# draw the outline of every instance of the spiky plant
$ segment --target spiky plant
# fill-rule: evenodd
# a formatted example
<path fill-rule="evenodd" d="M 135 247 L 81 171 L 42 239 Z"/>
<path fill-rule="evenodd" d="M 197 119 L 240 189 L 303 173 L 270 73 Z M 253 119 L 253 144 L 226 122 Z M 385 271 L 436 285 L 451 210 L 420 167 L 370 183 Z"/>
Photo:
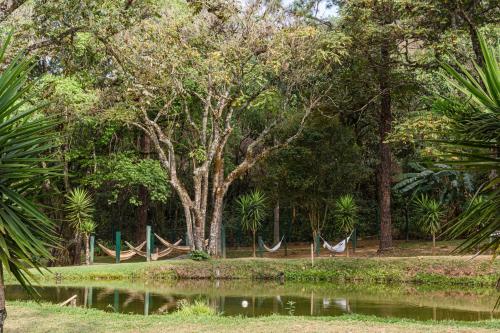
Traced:
<path fill-rule="evenodd" d="M 90 262 L 89 249 L 89 236 L 96 228 L 93 218 L 94 208 L 92 199 L 88 191 L 82 188 L 74 188 L 67 196 L 67 201 L 66 208 L 68 220 L 75 231 L 75 240 L 76 244 L 81 243 L 81 237 L 83 234 L 85 246 L 85 256 L 87 266 Z"/>
<path fill-rule="evenodd" d="M 335 220 L 339 228 L 343 233 L 347 235 L 351 233 L 354 229 L 358 216 L 358 207 L 353 196 L 351 195 L 344 195 L 336 200 L 334 208 L 334 214 Z M 346 255 L 349 256 L 348 248 L 346 245 Z"/>
<path fill-rule="evenodd" d="M 50 247 L 57 243 L 53 223 L 37 206 L 33 200 L 34 195 L 38 192 L 44 180 L 55 173 L 55 169 L 47 166 L 53 163 L 46 155 L 54 146 L 53 121 L 42 116 L 34 116 L 42 106 L 29 106 L 27 95 L 31 86 L 27 81 L 34 62 L 19 53 L 0 73 L 0 262 L 0 331 L 3 331 L 3 323 L 6 316 L 4 286 L 4 273 L 6 272 L 15 278 L 32 296 L 36 295 L 31 283 L 33 276 L 29 269 L 34 268 L 41 271 L 43 261 L 51 259 Z M 10 40 L 9 35 L 0 50 L 0 62 L 4 62 L 6 50 Z"/>
<path fill-rule="evenodd" d="M 266 198 L 264 194 L 258 190 L 255 190 L 250 193 L 241 196 L 237 199 L 238 209 L 238 213 L 241 219 L 241 223 L 243 228 L 248 231 L 251 231 L 253 238 L 253 257 L 256 257 L 256 232 L 261 226 L 266 216 Z"/>
<path fill-rule="evenodd" d="M 451 120 L 451 129 L 452 139 L 444 141 L 450 151 L 451 160 L 456 165 L 467 171 L 477 171 L 489 173 L 490 177 L 480 188 L 476 196 L 482 195 L 484 199 L 480 204 L 470 205 L 454 224 L 447 230 L 447 234 L 451 239 L 466 236 L 466 240 L 458 247 L 457 251 L 466 251 L 476 247 L 482 252 L 492 248 L 495 252 L 500 248 L 500 238 L 496 238 L 491 241 L 489 236 L 500 229 L 500 179 L 498 173 L 500 166 L 500 69 L 499 65 L 500 49 L 487 46 L 483 36 L 479 36 L 480 44 L 485 63 L 483 68 L 474 63 L 475 73 L 456 61 L 453 66 L 446 64 L 441 64 L 445 71 L 445 79 L 462 94 L 452 97 L 444 110 L 445 115 Z"/>
<path fill-rule="evenodd" d="M 441 229 L 441 225 L 445 214 L 442 205 L 436 200 L 426 195 L 422 195 L 416 198 L 414 202 L 418 216 L 418 224 L 421 230 L 431 235 L 433 243 L 433 251 L 434 253 L 436 235 Z"/>

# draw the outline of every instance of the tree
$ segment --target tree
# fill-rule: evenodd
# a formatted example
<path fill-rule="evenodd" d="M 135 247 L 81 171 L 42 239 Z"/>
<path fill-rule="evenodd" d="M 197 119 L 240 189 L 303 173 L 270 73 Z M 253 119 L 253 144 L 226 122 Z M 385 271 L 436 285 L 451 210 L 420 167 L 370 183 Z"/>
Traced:
<path fill-rule="evenodd" d="M 431 198 L 424 194 L 419 197 L 415 199 L 415 205 L 419 216 L 418 223 L 420 227 L 423 231 L 432 235 L 432 242 L 433 240 L 432 250 L 434 253 L 435 247 L 435 237 L 437 233 L 441 230 L 441 223 L 444 215 L 444 211 L 442 205 L 436 200 Z"/>
<path fill-rule="evenodd" d="M 357 221 L 358 207 L 355 201 L 353 196 L 348 194 L 349 195 L 344 195 L 337 199 L 335 203 L 334 214 L 337 223 L 339 228 L 346 236 L 350 234 L 354 229 Z M 349 257 L 348 247 L 346 247 L 346 253 Z"/>
<path fill-rule="evenodd" d="M 252 235 L 253 245 L 253 257 L 256 257 L 256 231 L 260 228 L 262 223 L 266 216 L 266 197 L 260 191 L 256 190 L 248 194 L 240 196 L 237 201 L 238 207 L 238 211 L 241 219 L 241 223 L 242 227 L 246 230 L 251 231 Z"/>
<path fill-rule="evenodd" d="M 29 269 L 41 269 L 43 260 L 51 259 L 50 248 L 57 243 L 53 223 L 39 209 L 33 200 L 45 180 L 55 174 L 55 168 L 47 166 L 53 162 L 47 154 L 54 145 L 55 137 L 53 133 L 54 120 L 43 117 L 39 113 L 41 106 L 29 106 L 27 93 L 31 85 L 27 83 L 33 62 L 19 54 L 5 67 L 0 75 L 0 154 L 0 230 L 0 294 L 0 332 L 3 332 L 3 324 L 6 317 L 4 277 L 5 272 L 9 273 L 27 290 L 34 295 L 30 280 L 33 276 Z M 10 35 L 5 41 L 0 52 L 0 61 L 4 61 L 5 53 L 10 40 Z"/>
<path fill-rule="evenodd" d="M 353 131 L 348 127 L 342 125 L 337 115 L 330 116 L 326 113 L 331 110 L 321 108 L 321 113 L 317 112 L 311 116 L 300 137 L 288 147 L 284 148 L 259 165 L 251 176 L 258 185 L 268 196 L 272 196 L 277 186 L 280 191 L 280 202 L 284 207 L 288 206 L 299 213 L 308 223 L 308 228 L 311 232 L 313 241 L 316 242 L 317 236 L 332 225 L 332 211 L 334 207 L 334 200 L 346 192 L 354 192 L 361 182 L 367 179 L 367 172 L 360 147 L 356 144 Z M 286 136 L 286 132 L 280 134 Z"/>
<path fill-rule="evenodd" d="M 85 246 L 85 251 L 86 265 L 90 265 L 89 246 L 89 236 L 94 231 L 96 226 L 93 220 L 94 209 L 92 199 L 87 191 L 82 188 L 73 188 L 67 196 L 67 203 L 66 208 L 69 222 L 75 231 L 75 243 L 81 243 L 81 237 L 83 234 Z"/>
<path fill-rule="evenodd" d="M 229 187 L 259 162 L 296 139 L 301 133 L 307 118 L 318 106 L 330 88 L 324 84 L 326 69 L 339 60 L 344 41 L 342 37 L 303 24 L 298 20 L 292 20 L 281 10 L 272 11 L 258 1 L 242 8 L 231 2 L 195 9 L 186 9 L 176 20 L 171 12 L 166 11 L 158 18 L 147 21 L 140 27 L 116 38 L 111 46 L 129 80 L 127 102 L 134 106 L 139 116 L 129 121 L 148 135 L 162 165 L 168 174 L 170 183 L 182 203 L 187 229 L 195 249 L 203 250 L 207 222 L 210 221 L 210 255 L 218 255 L 223 202 Z M 231 168 L 226 163 L 229 145 L 239 136 L 246 136 L 250 142 L 246 147 L 243 160 Z M 297 125 L 291 135 L 276 142 L 270 139 L 274 131 L 293 121 Z M 260 116 L 266 121 L 256 124 L 251 122 L 252 116 Z M 258 107 L 267 111 L 262 115 L 257 115 Z"/>

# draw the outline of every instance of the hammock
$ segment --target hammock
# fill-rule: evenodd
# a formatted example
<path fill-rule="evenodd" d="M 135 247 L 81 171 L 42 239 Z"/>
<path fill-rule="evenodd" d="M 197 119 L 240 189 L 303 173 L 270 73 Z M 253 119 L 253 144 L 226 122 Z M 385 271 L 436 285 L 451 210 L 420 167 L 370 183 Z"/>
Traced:
<path fill-rule="evenodd" d="M 182 252 L 189 252 L 191 248 L 189 247 L 191 246 L 181 246 L 177 244 L 179 244 L 181 240 L 178 241 L 174 244 L 168 242 L 155 233 L 155 237 L 165 246 L 168 248 Z"/>
<path fill-rule="evenodd" d="M 267 247 L 263 241 L 261 244 L 266 251 L 271 253 L 275 252 L 279 249 L 284 238 L 284 235 L 281 240 L 275 245 L 271 248 Z"/>
<path fill-rule="evenodd" d="M 97 244 L 105 254 L 114 258 L 116 258 L 116 251 L 105 247 L 105 246 L 99 243 L 97 243 Z M 133 257 L 136 253 L 133 251 L 121 251 L 120 254 L 120 261 L 125 260 L 127 260 Z M 145 241 L 139 245 L 136 249 L 142 249 L 146 243 L 146 241 Z"/>
<path fill-rule="evenodd" d="M 168 248 L 159 252 L 153 253 L 151 253 L 151 260 L 155 261 L 159 259 L 160 258 L 164 257 L 171 253 L 173 249 L 172 248 Z M 140 250 L 140 248 L 136 248 L 126 241 L 124 243 L 136 254 L 143 257 L 147 257 L 147 252 Z M 178 240 L 174 245 L 178 245 L 182 240 Z"/>
<path fill-rule="evenodd" d="M 353 232 L 351 232 L 351 234 L 345 239 L 340 242 L 334 246 L 330 245 L 326 240 L 321 237 L 321 238 L 324 242 L 323 247 L 327 249 L 332 252 L 337 253 L 341 253 L 345 251 L 346 247 L 346 245 L 349 241 L 350 237 L 351 237 Z"/>

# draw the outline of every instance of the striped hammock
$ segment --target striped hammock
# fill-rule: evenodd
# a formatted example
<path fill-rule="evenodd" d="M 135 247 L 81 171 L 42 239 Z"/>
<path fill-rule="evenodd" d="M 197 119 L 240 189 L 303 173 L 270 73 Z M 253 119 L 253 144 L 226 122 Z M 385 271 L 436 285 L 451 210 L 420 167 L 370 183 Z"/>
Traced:
<path fill-rule="evenodd" d="M 131 250 L 129 251 L 121 251 L 120 254 L 120 261 L 131 259 L 136 253 L 136 252 Z M 97 243 L 97 244 L 105 254 L 114 258 L 116 258 L 116 251 L 108 248 L 103 245 L 99 243 Z M 138 246 L 134 248 L 140 250 L 146 245 L 146 240 Z"/>

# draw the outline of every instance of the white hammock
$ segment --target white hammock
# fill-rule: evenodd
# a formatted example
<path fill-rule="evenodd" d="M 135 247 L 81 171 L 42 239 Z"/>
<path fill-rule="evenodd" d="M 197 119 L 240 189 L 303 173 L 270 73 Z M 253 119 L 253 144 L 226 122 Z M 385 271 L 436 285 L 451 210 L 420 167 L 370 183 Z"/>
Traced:
<path fill-rule="evenodd" d="M 344 252 L 346 248 L 346 244 L 348 243 L 351 236 L 352 236 L 353 232 L 351 232 L 351 234 L 345 239 L 340 242 L 334 246 L 330 245 L 326 240 L 321 237 L 324 242 L 323 247 L 327 249 L 332 252 L 337 253 L 342 253 Z"/>
<path fill-rule="evenodd" d="M 262 244 L 263 248 L 268 252 L 275 252 L 279 249 L 284 238 L 284 235 L 281 240 L 275 245 L 271 248 L 267 247 L 262 241 Z"/>

